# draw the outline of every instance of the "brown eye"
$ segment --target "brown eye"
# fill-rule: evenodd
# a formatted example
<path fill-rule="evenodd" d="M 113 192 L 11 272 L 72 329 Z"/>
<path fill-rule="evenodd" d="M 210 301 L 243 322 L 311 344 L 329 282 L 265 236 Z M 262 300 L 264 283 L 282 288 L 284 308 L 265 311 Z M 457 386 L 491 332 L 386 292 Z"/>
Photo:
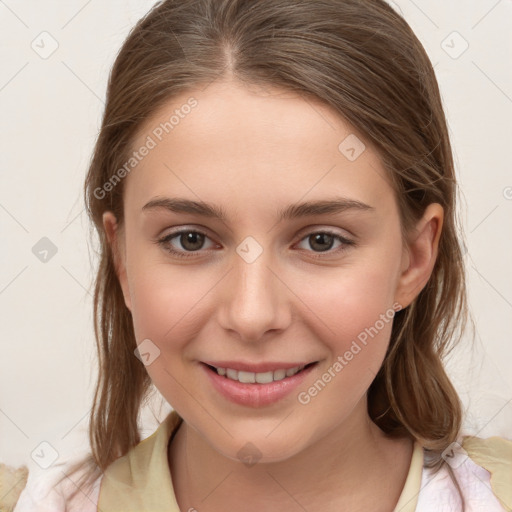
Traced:
<path fill-rule="evenodd" d="M 156 242 L 164 248 L 168 252 L 178 257 L 191 257 L 200 252 L 204 248 L 205 242 L 209 237 L 204 233 L 194 230 L 182 230 L 169 234 L 158 240 Z"/>
<path fill-rule="evenodd" d="M 325 253 L 334 254 L 342 252 L 348 249 L 349 246 L 355 246 L 355 242 L 339 234 L 326 231 L 317 232 L 311 233 L 302 239 L 300 243 L 306 245 L 306 247 L 300 247 L 314 253 Z M 335 248 L 334 245 L 337 242 L 338 244 Z"/>
<path fill-rule="evenodd" d="M 196 232 L 182 232 L 179 236 L 179 240 L 183 248 L 190 251 L 195 251 L 201 249 L 204 243 L 205 237 L 203 234 Z"/>
<path fill-rule="evenodd" d="M 327 233 L 318 233 L 310 235 L 308 239 L 311 247 L 316 250 L 321 251 L 325 251 L 331 249 L 333 245 L 334 241 L 334 236 Z"/>

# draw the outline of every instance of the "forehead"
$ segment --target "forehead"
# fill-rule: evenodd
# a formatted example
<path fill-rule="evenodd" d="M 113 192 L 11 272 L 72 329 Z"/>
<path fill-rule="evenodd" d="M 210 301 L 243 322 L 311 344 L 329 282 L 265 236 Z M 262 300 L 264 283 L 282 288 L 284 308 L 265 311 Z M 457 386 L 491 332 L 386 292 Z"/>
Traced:
<path fill-rule="evenodd" d="M 222 204 L 226 210 L 257 209 L 264 206 L 324 198 L 328 195 L 349 197 L 385 209 L 393 206 L 392 190 L 376 151 L 354 128 L 332 109 L 316 99 L 281 89 L 248 87 L 234 82 L 214 82 L 206 87 L 193 89 L 172 98 L 142 127 L 132 149 L 136 151 L 144 146 L 148 148 L 127 177 L 125 200 L 138 209 L 155 196 L 175 195 Z"/>

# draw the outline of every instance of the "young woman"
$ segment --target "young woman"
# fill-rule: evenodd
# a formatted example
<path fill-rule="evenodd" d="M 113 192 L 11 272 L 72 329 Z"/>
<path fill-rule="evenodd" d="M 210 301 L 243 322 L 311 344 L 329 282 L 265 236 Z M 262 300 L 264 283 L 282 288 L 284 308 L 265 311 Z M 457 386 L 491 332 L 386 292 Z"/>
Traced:
<path fill-rule="evenodd" d="M 359 511 L 510 510 L 511 441 L 500 438 L 481 439 L 461 434 L 461 403 L 443 367 L 442 358 L 459 338 L 466 320 L 464 269 L 458 237 L 455 197 L 456 185 L 450 142 L 436 78 L 426 52 L 403 18 L 382 0 L 169 0 L 158 3 L 134 28 L 119 53 L 110 76 L 104 118 L 85 185 L 86 206 L 100 238 L 101 259 L 95 290 L 95 318 L 100 374 L 90 420 L 91 457 L 42 491 L 30 483 L 21 495 L 16 510 L 175 511 L 266 510 Z M 140 410 L 153 385 L 174 409 L 153 435 L 141 442 L 138 420 Z"/>

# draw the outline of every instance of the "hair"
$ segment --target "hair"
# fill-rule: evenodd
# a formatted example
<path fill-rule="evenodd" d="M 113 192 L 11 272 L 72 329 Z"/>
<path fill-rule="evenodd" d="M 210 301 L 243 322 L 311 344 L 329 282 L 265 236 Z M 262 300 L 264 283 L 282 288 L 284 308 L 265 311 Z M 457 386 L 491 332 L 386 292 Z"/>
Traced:
<path fill-rule="evenodd" d="M 234 79 L 244 84 L 276 87 L 320 100 L 358 131 L 377 151 L 396 195 L 404 241 L 431 202 L 440 204 L 445 211 L 437 258 L 428 283 L 409 306 L 395 313 L 389 346 L 382 365 L 367 394 L 369 416 L 387 435 L 411 437 L 434 456 L 432 466 L 437 471 L 444 463 L 440 453 L 459 436 L 462 419 L 462 404 L 443 366 L 443 360 L 462 337 L 468 318 L 462 236 L 456 210 L 457 188 L 452 151 L 438 84 L 426 51 L 405 20 L 383 0 L 168 0 L 157 3 L 132 29 L 117 56 L 109 77 L 104 115 L 84 186 L 86 209 L 99 238 L 99 263 L 94 290 L 94 324 L 99 370 L 89 424 L 90 455 L 76 467 L 87 467 L 86 477 L 91 482 L 113 462 L 140 442 L 138 415 L 152 384 L 144 366 L 134 355 L 136 344 L 131 314 L 126 306 L 116 272 L 114 254 L 103 229 L 102 214 L 109 209 L 123 226 L 123 180 L 102 197 L 98 193 L 130 157 L 135 138 L 156 111 L 176 95 L 219 79 Z"/>

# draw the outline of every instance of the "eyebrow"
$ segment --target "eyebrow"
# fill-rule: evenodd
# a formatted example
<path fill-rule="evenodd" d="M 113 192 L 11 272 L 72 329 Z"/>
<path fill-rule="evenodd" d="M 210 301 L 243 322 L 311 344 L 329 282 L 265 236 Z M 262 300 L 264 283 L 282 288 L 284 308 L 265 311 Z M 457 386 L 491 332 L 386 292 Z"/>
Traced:
<path fill-rule="evenodd" d="M 277 211 L 277 217 L 279 222 L 292 219 L 310 216 L 319 215 L 337 214 L 347 211 L 375 211 L 374 207 L 357 200 L 340 197 L 333 198 L 335 199 L 313 201 L 291 204 L 282 209 Z M 225 210 L 219 206 L 201 201 L 197 201 L 181 198 L 162 197 L 153 199 L 143 206 L 142 211 L 162 209 L 178 213 L 188 213 L 219 219 L 225 223 L 227 220 L 227 215 Z"/>

